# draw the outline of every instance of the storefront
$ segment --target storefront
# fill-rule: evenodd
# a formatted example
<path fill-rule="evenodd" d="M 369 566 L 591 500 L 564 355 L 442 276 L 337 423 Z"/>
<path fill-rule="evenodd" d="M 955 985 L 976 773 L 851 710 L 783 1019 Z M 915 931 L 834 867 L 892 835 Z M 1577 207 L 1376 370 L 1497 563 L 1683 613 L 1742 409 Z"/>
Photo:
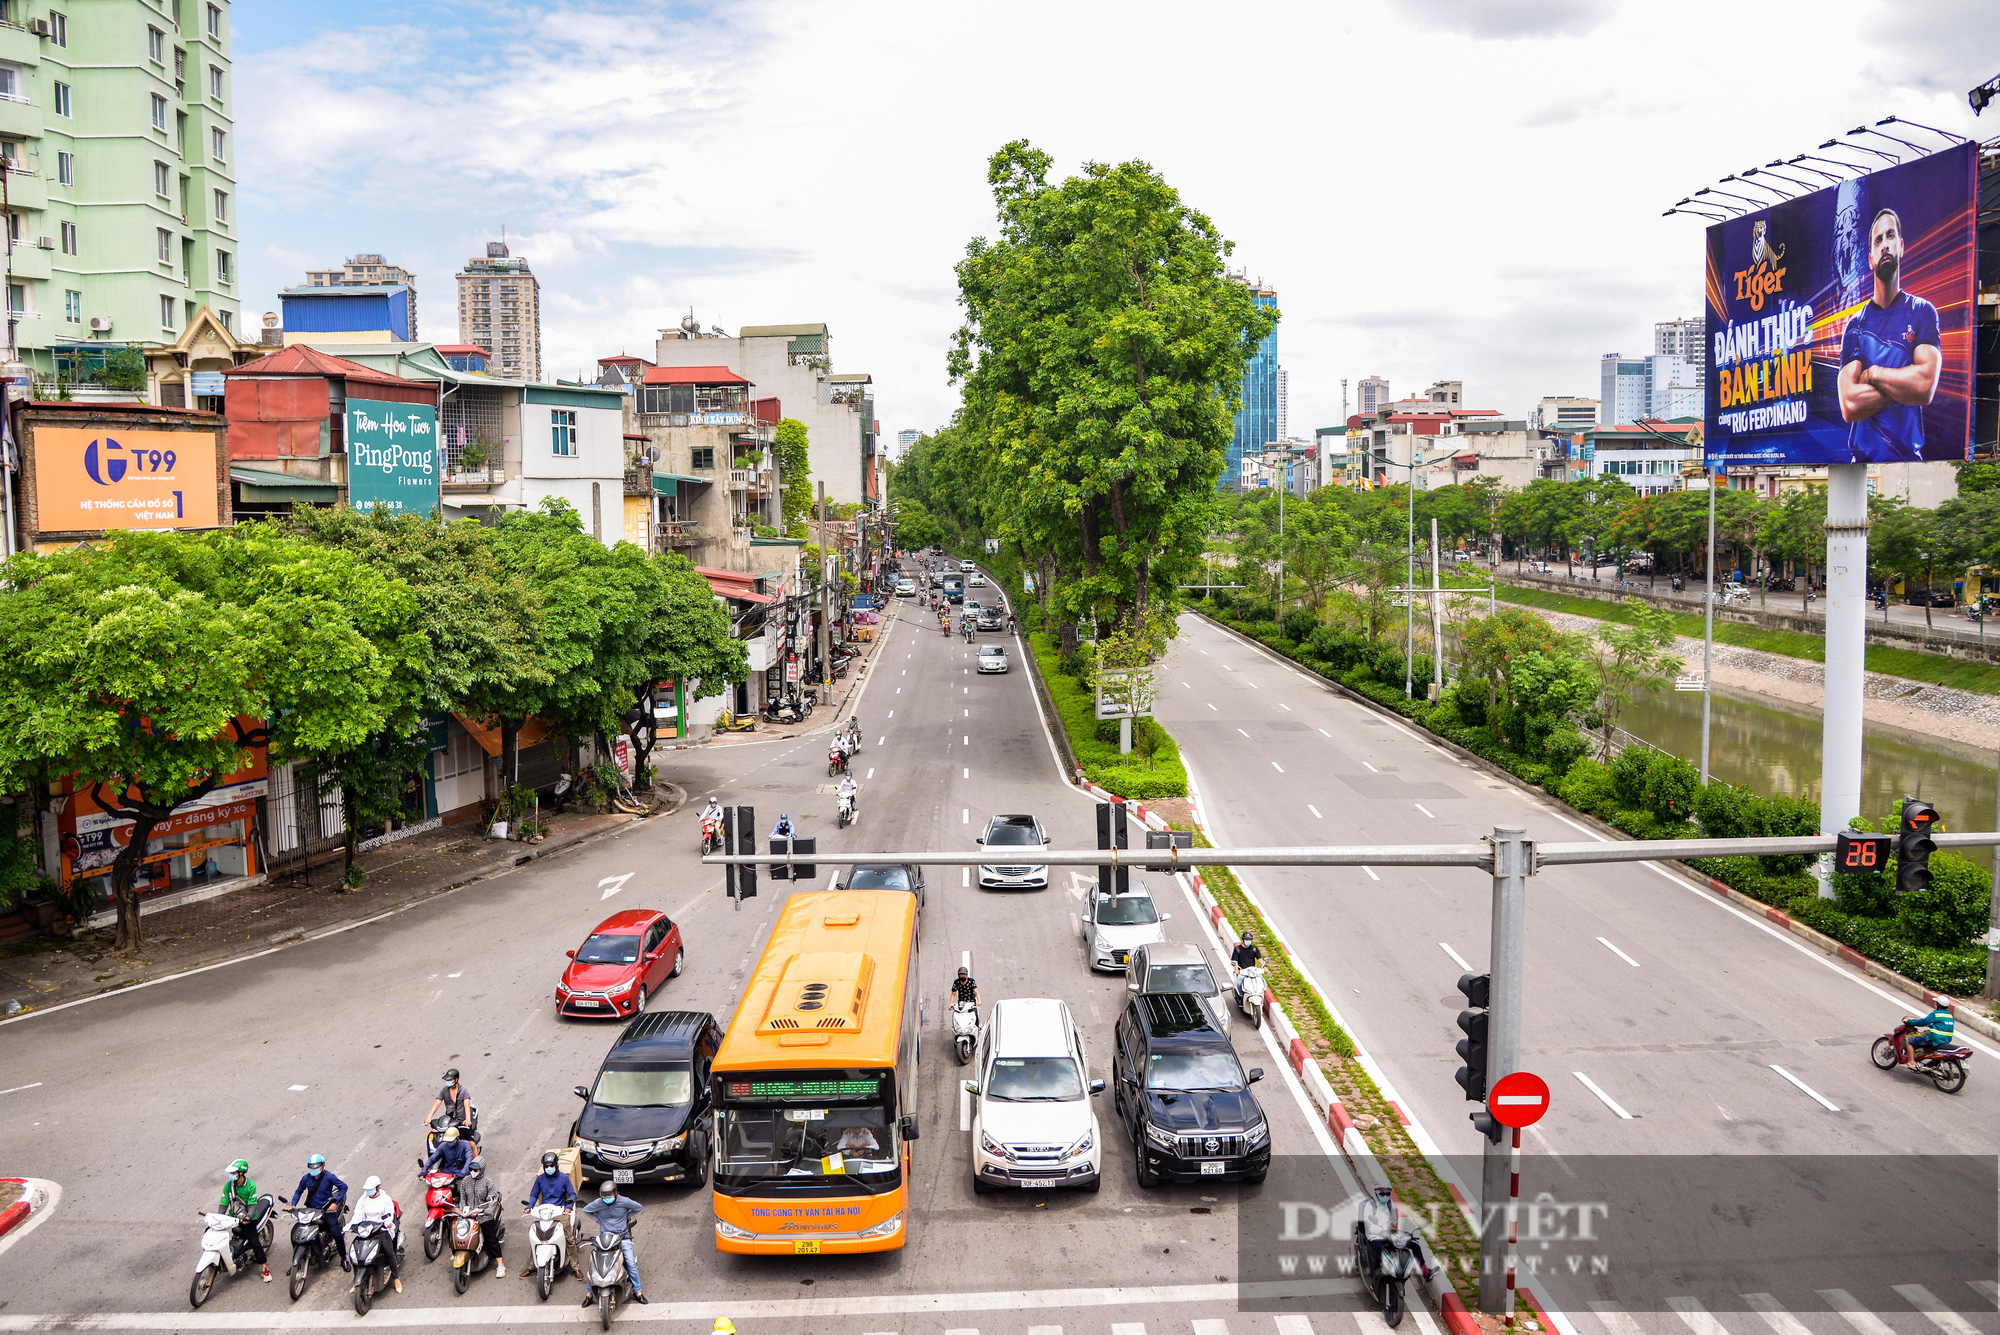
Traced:
<path fill-rule="evenodd" d="M 142 899 L 262 874 L 264 870 L 256 844 L 258 800 L 267 794 L 268 780 L 264 750 L 257 748 L 250 765 L 230 775 L 204 798 L 179 808 L 151 830 L 135 881 Z M 131 844 L 134 820 L 107 811 L 94 799 L 89 785 L 67 784 L 72 790 L 54 796 L 57 878 L 67 894 L 79 887 L 90 890 L 99 911 L 111 908 L 112 862 Z"/>

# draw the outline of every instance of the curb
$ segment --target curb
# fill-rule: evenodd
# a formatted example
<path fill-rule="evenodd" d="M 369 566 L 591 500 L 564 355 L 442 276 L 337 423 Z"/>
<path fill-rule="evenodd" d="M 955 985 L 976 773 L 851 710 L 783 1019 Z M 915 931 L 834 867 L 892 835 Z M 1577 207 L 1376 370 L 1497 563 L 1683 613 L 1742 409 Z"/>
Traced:
<path fill-rule="evenodd" d="M 36 1178 L 8 1177 L 0 1181 L 20 1186 L 24 1192 L 22 1198 L 0 1211 L 0 1252 L 12 1244 L 3 1241 L 11 1234 L 23 1229 L 32 1218 L 50 1208 L 60 1192 L 52 1184 Z"/>

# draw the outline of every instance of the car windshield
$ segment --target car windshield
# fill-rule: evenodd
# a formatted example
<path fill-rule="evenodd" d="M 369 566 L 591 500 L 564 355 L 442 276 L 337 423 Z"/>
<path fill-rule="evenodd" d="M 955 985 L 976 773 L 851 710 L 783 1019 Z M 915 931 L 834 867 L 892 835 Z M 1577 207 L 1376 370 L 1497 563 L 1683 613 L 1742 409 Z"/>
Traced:
<path fill-rule="evenodd" d="M 981 656 L 984 657 L 997 658 L 1005 656 L 1005 650 L 1002 646 L 992 645 L 982 647 Z"/>
<path fill-rule="evenodd" d="M 786 1108 L 730 1107 L 718 1113 L 721 1171 L 725 1178 L 823 1178 L 898 1170 L 898 1152 L 894 1129 L 880 1107 Z"/>
<path fill-rule="evenodd" d="M 1202 995 L 1214 995 L 1217 989 L 1206 964 L 1182 964 L 1178 965 L 1155 965 L 1148 970 L 1146 990 L 1152 993 L 1176 993 Z"/>
<path fill-rule="evenodd" d="M 989 845 L 1034 845 L 1040 842 L 1032 828 L 1018 825 L 995 825 L 989 831 L 985 841 Z"/>
<path fill-rule="evenodd" d="M 1244 1088 L 1246 1083 L 1243 1071 L 1233 1051 L 1218 1051 L 1205 1053 L 1180 1053 L 1156 1054 L 1149 1057 L 1146 1085 L 1147 1089 L 1188 1091 L 1197 1090 L 1235 1090 Z"/>
<path fill-rule="evenodd" d="M 855 867 L 848 885 L 851 889 L 878 888 L 908 890 L 912 888 L 910 875 L 905 868 L 898 866 L 886 867 Z"/>
<path fill-rule="evenodd" d="M 600 1073 L 591 1096 L 593 1104 L 610 1107 L 666 1107 L 687 1105 L 692 1100 L 692 1074 L 688 1067 L 646 1069 L 606 1069 Z"/>
<path fill-rule="evenodd" d="M 1101 925 L 1137 925 L 1157 923 L 1159 919 L 1156 907 L 1150 897 L 1138 896 L 1099 899 L 1096 912 L 1096 921 Z"/>
<path fill-rule="evenodd" d="M 988 1099 L 1011 1102 L 1076 1100 L 1083 1097 L 1082 1083 L 1073 1060 L 1067 1057 L 997 1058 L 984 1094 Z"/>
<path fill-rule="evenodd" d="M 641 940 L 639 935 L 608 934 L 600 933 L 590 937 L 575 953 L 575 962 L 582 964 L 632 964 L 638 960 Z"/>

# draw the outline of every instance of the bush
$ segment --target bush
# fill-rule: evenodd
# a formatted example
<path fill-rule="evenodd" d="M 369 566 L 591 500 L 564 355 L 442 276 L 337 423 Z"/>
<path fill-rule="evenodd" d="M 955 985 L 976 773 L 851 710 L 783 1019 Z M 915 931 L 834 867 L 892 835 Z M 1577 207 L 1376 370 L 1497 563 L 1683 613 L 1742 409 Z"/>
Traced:
<path fill-rule="evenodd" d="M 1588 814 L 1604 817 L 1615 812 L 1615 791 L 1609 767 L 1595 760 L 1584 758 L 1574 761 L 1565 773 L 1556 790 L 1558 796 L 1569 805 Z"/>
<path fill-rule="evenodd" d="M 1174 738 L 1151 719 L 1134 720 L 1134 752 L 1128 756 L 1118 752 L 1116 723 L 1105 725 L 1096 718 L 1093 695 L 1083 683 L 1063 671 L 1053 643 L 1047 634 L 1029 633 L 1028 642 L 1077 763 L 1090 781 L 1125 798 L 1140 800 L 1187 795 L 1187 776 Z"/>
<path fill-rule="evenodd" d="M 1694 813 L 1696 796 L 1700 788 L 1699 773 L 1694 766 L 1678 757 L 1656 752 L 1649 752 L 1642 797 L 1645 808 L 1656 820 L 1666 824 L 1686 823 Z"/>
<path fill-rule="evenodd" d="M 1895 905 L 1895 920 L 1903 936 L 1918 945 L 1946 949 L 1962 948 L 1985 932 L 1989 924 L 1992 882 L 1987 870 L 1964 856 L 1951 853 L 1934 853 L 1929 860 L 1933 888 L 1899 897 Z"/>
<path fill-rule="evenodd" d="M 1795 918 L 1926 986 L 1959 996 L 1976 995 L 1984 986 L 1986 952 L 1983 947 L 1945 949 L 1914 943 L 1899 934 L 1895 925 L 1884 919 L 1849 915 L 1827 901 L 1804 895 L 1789 906 Z"/>
<path fill-rule="evenodd" d="M 1311 637 L 1318 623 L 1318 619 L 1312 612 L 1302 609 L 1298 609 L 1285 614 L 1280 623 L 1285 638 L 1296 643 L 1304 643 Z"/>

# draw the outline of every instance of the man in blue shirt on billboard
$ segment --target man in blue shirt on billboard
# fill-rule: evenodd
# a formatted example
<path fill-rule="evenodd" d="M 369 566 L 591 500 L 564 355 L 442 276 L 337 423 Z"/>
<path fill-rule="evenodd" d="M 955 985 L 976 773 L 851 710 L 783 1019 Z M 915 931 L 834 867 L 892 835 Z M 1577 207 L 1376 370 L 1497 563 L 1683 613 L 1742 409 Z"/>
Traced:
<path fill-rule="evenodd" d="M 1900 218 L 1891 208 L 1878 210 L 1869 227 L 1869 263 L 1874 276 L 1874 295 L 1848 323 L 1844 332 L 1838 386 L 1842 418 L 1850 424 L 1849 445 L 1855 462 L 1923 459 L 1922 411 L 1935 394 L 1942 367 L 1937 309 L 1930 303 L 1900 289 L 1900 271 L 1905 245 Z"/>

